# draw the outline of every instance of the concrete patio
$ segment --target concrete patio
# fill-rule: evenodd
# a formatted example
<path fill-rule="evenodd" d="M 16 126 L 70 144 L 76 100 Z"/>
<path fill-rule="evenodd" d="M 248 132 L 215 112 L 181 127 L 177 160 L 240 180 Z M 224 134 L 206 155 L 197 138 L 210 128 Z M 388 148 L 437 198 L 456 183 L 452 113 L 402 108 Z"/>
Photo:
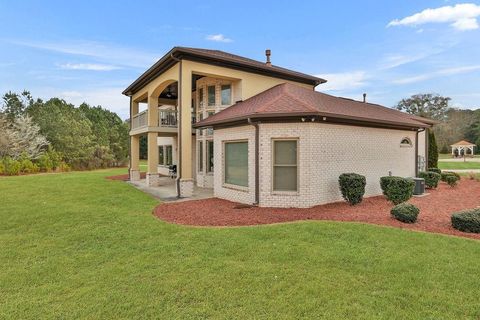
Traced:
<path fill-rule="evenodd" d="M 192 197 L 184 198 L 177 198 L 176 180 L 162 175 L 159 179 L 159 186 L 155 187 L 147 186 L 145 178 L 137 181 L 127 181 L 132 185 L 138 189 L 153 196 L 154 197 L 165 202 L 179 202 L 183 201 L 205 199 L 213 197 L 213 189 L 209 188 L 201 188 L 194 185 L 193 195 Z"/>

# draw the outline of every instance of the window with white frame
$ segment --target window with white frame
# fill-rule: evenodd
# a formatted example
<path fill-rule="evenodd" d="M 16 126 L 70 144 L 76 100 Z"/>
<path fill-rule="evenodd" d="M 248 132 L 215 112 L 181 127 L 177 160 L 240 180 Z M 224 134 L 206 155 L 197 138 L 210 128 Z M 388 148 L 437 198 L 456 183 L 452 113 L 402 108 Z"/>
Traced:
<path fill-rule="evenodd" d="M 224 183 L 226 184 L 239 186 L 244 187 L 248 187 L 248 141 L 234 141 L 230 142 L 224 142 Z"/>
<path fill-rule="evenodd" d="M 281 140 L 273 140 L 273 191 L 285 191 L 294 192 L 298 190 L 298 151 L 297 147 L 298 141 L 297 139 Z"/>
<path fill-rule="evenodd" d="M 403 137 L 400 143 L 401 148 L 402 147 L 410 147 L 412 146 L 412 142 L 411 141 L 408 137 Z"/>

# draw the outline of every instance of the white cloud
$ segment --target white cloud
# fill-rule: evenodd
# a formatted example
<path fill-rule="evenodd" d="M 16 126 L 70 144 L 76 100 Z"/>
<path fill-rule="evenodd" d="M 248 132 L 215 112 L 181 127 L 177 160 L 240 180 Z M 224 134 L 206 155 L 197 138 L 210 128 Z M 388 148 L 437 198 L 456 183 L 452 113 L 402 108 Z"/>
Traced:
<path fill-rule="evenodd" d="M 431 23 L 451 23 L 450 25 L 454 28 L 461 31 L 477 29 L 479 26 L 476 18 L 480 16 L 480 6 L 472 3 L 466 3 L 462 4 L 457 4 L 453 6 L 446 6 L 433 9 L 429 8 L 417 13 L 402 19 L 396 19 L 390 22 L 386 27 L 395 26 L 416 26 Z"/>
<path fill-rule="evenodd" d="M 323 74 L 316 75 L 316 76 L 327 80 L 327 83 L 321 85 L 316 88 L 321 91 L 337 91 L 348 90 L 358 88 L 366 85 L 368 77 L 364 71 L 356 71 L 352 72 L 337 73 Z"/>
<path fill-rule="evenodd" d="M 56 42 L 36 41 L 10 40 L 9 42 L 13 44 L 42 50 L 46 50 L 70 55 L 91 57 L 106 63 L 121 66 L 125 66 L 139 68 L 145 68 L 151 66 L 155 61 L 159 59 L 160 55 L 148 52 L 135 48 L 120 46 L 114 44 L 110 44 L 91 41 L 78 40 L 76 41 L 64 41 Z"/>
<path fill-rule="evenodd" d="M 448 68 L 443 69 L 433 72 L 426 74 L 398 79 L 393 81 L 394 84 L 408 84 L 422 81 L 434 78 L 441 76 L 445 76 L 459 74 L 466 73 L 478 70 L 480 70 L 480 65 L 473 65 L 471 66 L 467 66 Z"/>
<path fill-rule="evenodd" d="M 215 34 L 213 35 L 208 35 L 206 38 L 206 40 L 220 42 L 226 42 L 224 43 L 232 42 L 233 40 L 224 36 L 223 34 Z"/>
<path fill-rule="evenodd" d="M 71 63 L 67 63 L 65 64 L 61 64 L 58 66 L 62 69 L 73 70 L 80 70 L 101 71 L 110 71 L 114 70 L 121 69 L 120 67 L 113 65 L 104 64 L 88 63 L 77 63 L 79 64 Z"/>

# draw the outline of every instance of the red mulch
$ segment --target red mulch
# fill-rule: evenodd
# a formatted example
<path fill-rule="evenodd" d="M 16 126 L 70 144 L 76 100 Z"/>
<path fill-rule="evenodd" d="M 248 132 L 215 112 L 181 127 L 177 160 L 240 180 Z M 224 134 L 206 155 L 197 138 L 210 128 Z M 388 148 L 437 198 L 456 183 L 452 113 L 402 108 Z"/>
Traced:
<path fill-rule="evenodd" d="M 128 181 L 129 179 L 129 174 L 124 174 L 120 175 L 117 175 L 104 177 L 107 179 L 113 180 Z M 146 177 L 146 172 L 141 172 L 140 175 L 141 179 L 145 179 Z"/>
<path fill-rule="evenodd" d="M 216 198 L 159 204 L 154 210 L 154 214 L 161 219 L 169 222 L 186 225 L 205 226 L 240 226 L 278 223 L 301 220 L 321 220 L 352 221 L 391 226 L 401 228 L 418 230 L 459 236 L 480 239 L 480 234 L 474 234 L 457 231 L 451 227 L 450 217 L 452 212 L 480 206 L 480 183 L 473 180 L 462 179 L 457 187 L 452 188 L 442 182 L 436 190 L 427 190 L 428 196 L 412 198 L 409 202 L 420 208 L 420 214 L 415 224 L 406 224 L 393 219 L 389 212 L 393 205 L 382 196 L 377 196 L 364 199 L 362 203 L 355 206 L 351 206 L 344 202 L 340 202 L 321 205 L 306 209 L 290 208 L 270 208 L 250 207 Z"/>

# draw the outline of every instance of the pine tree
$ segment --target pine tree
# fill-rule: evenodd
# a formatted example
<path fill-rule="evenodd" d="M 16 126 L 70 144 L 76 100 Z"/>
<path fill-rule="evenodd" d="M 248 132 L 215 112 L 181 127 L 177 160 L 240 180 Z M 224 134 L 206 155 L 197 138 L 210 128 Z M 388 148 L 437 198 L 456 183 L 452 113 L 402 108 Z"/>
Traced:
<path fill-rule="evenodd" d="M 429 146 L 428 151 L 428 168 L 437 168 L 438 166 L 438 150 L 434 132 L 430 129 L 428 129 Z"/>

